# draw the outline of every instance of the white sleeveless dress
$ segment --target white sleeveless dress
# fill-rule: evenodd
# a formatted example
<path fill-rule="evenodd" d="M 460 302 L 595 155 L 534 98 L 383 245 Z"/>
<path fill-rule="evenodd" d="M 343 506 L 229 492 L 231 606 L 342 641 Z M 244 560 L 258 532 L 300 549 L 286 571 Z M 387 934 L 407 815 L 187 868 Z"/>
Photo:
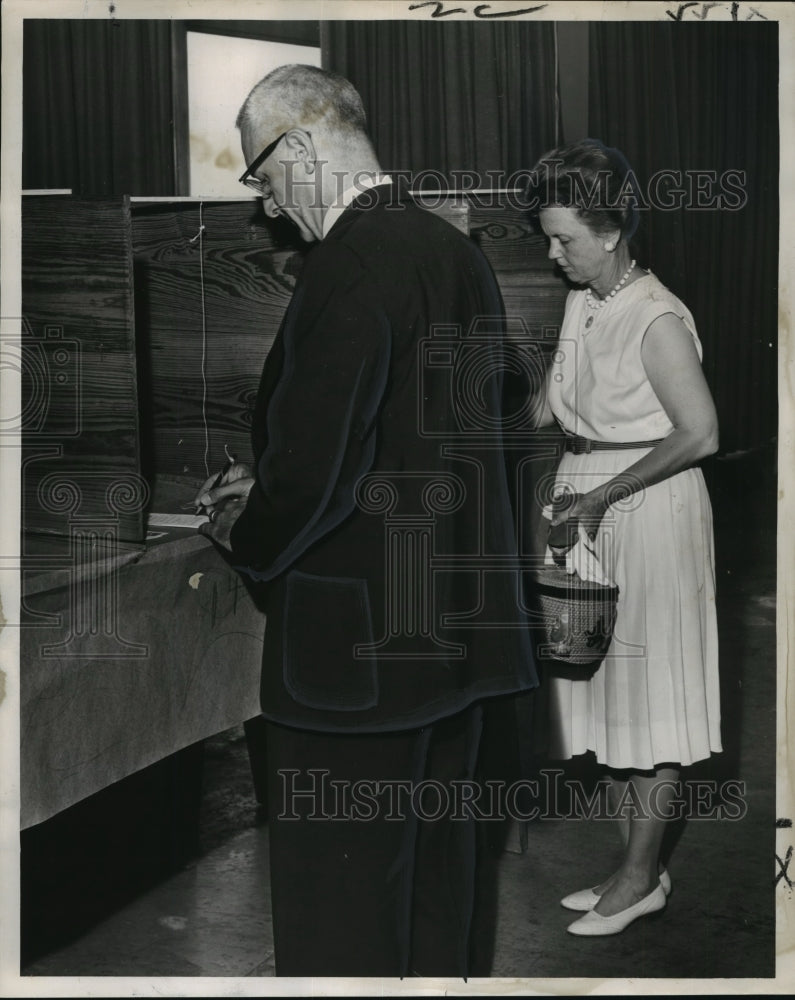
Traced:
<path fill-rule="evenodd" d="M 606 658 L 594 674 L 580 678 L 576 670 L 544 668 L 549 704 L 549 756 L 560 760 L 592 750 L 598 761 L 614 768 L 650 769 L 664 763 L 690 764 L 721 750 L 718 663 L 712 512 L 702 473 L 693 467 L 610 507 L 596 537 L 597 553 L 604 568 L 620 589 L 614 637 Z M 549 399 L 553 414 L 566 432 L 601 441 L 645 441 L 666 437 L 674 428 L 648 381 L 641 360 L 641 343 L 651 321 L 670 311 L 681 318 L 692 335 L 701 359 L 701 348 L 691 313 L 651 272 L 636 280 L 598 310 L 587 308 L 585 291 L 574 291 L 568 296 L 559 345 L 549 375 Z M 555 479 L 585 493 L 635 463 L 648 449 L 564 454 Z"/>

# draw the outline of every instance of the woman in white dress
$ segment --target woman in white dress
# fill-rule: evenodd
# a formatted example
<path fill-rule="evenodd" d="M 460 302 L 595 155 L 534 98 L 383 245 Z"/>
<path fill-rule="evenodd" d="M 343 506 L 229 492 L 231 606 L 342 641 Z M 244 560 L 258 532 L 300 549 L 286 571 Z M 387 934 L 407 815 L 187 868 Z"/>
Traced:
<path fill-rule="evenodd" d="M 567 300 L 560 341 L 549 375 L 546 420 L 556 420 L 568 436 L 555 487 L 577 494 L 573 506 L 553 517 L 552 525 L 575 517 L 591 539 L 604 572 L 620 587 L 618 610 L 611 648 L 595 673 L 575 679 L 546 670 L 550 706 L 551 758 L 564 759 L 591 751 L 608 772 L 608 797 L 619 817 L 625 855 L 619 868 L 600 883 L 563 898 L 563 906 L 586 913 L 567 929 L 577 935 L 617 934 L 639 917 L 665 907 L 671 879 L 659 860 L 666 819 L 675 812 L 680 769 L 721 749 L 711 506 L 698 461 L 718 449 L 716 411 L 701 369 L 701 347 L 690 311 L 655 276 L 632 259 L 628 243 L 638 221 L 624 155 L 592 139 L 550 152 L 536 165 L 535 214 L 549 242 L 549 253 L 574 287 Z"/>

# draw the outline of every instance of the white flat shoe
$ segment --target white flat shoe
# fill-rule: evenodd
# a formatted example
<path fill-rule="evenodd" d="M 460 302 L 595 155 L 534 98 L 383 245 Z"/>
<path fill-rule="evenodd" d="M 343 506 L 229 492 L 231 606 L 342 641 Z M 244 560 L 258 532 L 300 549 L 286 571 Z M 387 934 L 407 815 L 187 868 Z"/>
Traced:
<path fill-rule="evenodd" d="M 666 905 L 666 896 L 662 886 L 658 884 L 652 892 L 635 904 L 611 916 L 603 916 L 592 910 L 567 927 L 569 933 L 582 936 L 599 936 L 614 935 L 622 932 L 633 922 L 640 917 L 662 910 Z"/>
<path fill-rule="evenodd" d="M 595 893 L 593 887 L 575 892 L 565 897 L 560 901 L 562 906 L 573 911 L 584 912 L 593 909 L 601 897 L 599 894 Z M 672 884 L 670 876 L 665 868 L 659 875 L 661 885 L 666 896 L 670 895 L 672 888 Z"/>

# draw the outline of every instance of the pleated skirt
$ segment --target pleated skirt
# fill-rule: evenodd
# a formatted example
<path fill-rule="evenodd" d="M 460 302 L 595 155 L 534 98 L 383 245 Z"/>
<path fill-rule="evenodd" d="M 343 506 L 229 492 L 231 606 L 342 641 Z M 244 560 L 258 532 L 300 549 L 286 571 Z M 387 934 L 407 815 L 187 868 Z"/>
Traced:
<path fill-rule="evenodd" d="M 665 763 L 691 764 L 721 750 L 719 683 L 712 510 L 701 470 L 688 469 L 610 507 L 596 537 L 596 550 L 602 566 L 620 590 L 613 640 L 606 657 L 595 673 L 543 665 L 548 738 L 547 755 L 553 759 L 566 759 L 592 750 L 599 762 L 616 769 L 648 770 Z M 555 481 L 583 494 L 637 462 L 645 449 L 563 456 Z"/>

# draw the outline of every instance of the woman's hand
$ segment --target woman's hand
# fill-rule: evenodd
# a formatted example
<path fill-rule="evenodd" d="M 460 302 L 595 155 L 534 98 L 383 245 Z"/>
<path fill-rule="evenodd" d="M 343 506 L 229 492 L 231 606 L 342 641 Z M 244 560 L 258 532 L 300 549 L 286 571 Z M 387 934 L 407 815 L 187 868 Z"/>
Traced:
<path fill-rule="evenodd" d="M 571 509 L 570 516 L 576 517 L 590 539 L 594 540 L 608 506 L 601 491 L 595 490 L 580 496 Z"/>
<path fill-rule="evenodd" d="M 594 490 L 584 494 L 570 494 L 556 502 L 553 506 L 551 524 L 553 528 L 570 520 L 575 521 L 583 527 L 589 538 L 594 539 L 608 506 L 601 490 Z"/>

